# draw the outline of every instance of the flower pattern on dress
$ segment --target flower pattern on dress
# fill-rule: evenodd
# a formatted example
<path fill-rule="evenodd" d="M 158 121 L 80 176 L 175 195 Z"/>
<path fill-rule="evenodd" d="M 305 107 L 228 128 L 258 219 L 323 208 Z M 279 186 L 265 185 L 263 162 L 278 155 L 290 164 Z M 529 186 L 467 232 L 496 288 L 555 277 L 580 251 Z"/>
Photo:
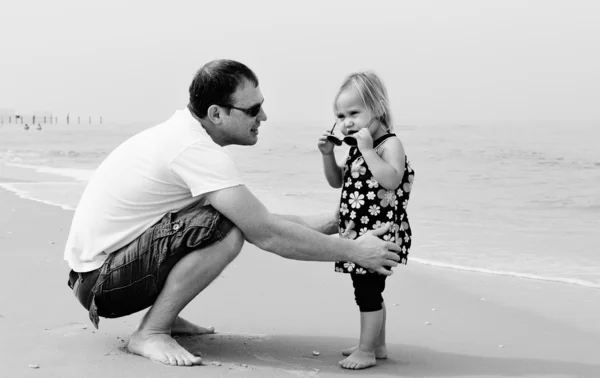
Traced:
<path fill-rule="evenodd" d="M 374 178 L 370 178 L 367 180 L 366 181 L 369 188 L 378 188 L 379 186 L 379 185 L 378 181 Z"/>
<path fill-rule="evenodd" d="M 386 233 L 379 237 L 384 240 L 396 243 L 401 247 L 400 262 L 406 264 L 412 240 L 412 231 L 406 214 L 406 210 L 414 178 L 414 172 L 407 159 L 404 160 L 405 170 L 400 185 L 392 190 L 384 189 L 373 176 L 368 166 L 357 147 L 351 147 L 344 168 L 344 187 L 340 195 L 339 222 L 340 238 L 354 239 L 370 230 L 376 229 L 390 222 L 391 226 Z M 344 273 L 369 274 L 379 274 L 354 263 L 341 261 L 335 263 L 335 271 Z M 384 139 L 395 135 L 389 134 L 373 142 L 376 149 Z"/>
<path fill-rule="evenodd" d="M 400 230 L 405 231 L 409 228 L 408 222 L 403 221 L 400 226 Z"/>
<path fill-rule="evenodd" d="M 383 240 L 392 242 L 395 241 L 395 237 L 394 236 L 389 234 L 385 234 L 383 237 Z"/>
<path fill-rule="evenodd" d="M 342 238 L 349 239 L 354 239 L 358 236 L 357 235 L 356 231 L 354 230 L 353 229 L 355 225 L 353 221 L 351 220 L 349 221 L 345 221 L 345 229 L 340 229 Z"/>
<path fill-rule="evenodd" d="M 396 196 L 393 191 L 389 191 L 385 189 L 380 189 L 377 194 L 377 197 L 381 199 L 380 204 L 383 207 L 391 206 L 393 207 L 397 201 Z"/>
<path fill-rule="evenodd" d="M 349 202 L 352 208 L 360 208 L 364 203 L 364 195 L 359 193 L 358 191 L 354 191 L 356 192 L 350 194 L 350 197 Z"/>
<path fill-rule="evenodd" d="M 357 159 L 352 163 L 350 171 L 351 171 L 351 176 L 354 180 L 360 176 L 365 174 L 366 172 L 366 167 L 362 165 L 364 161 L 365 160 L 361 157 Z"/>
<path fill-rule="evenodd" d="M 349 211 L 348 206 L 347 204 L 342 202 L 340 208 L 340 214 L 342 215 L 346 215 Z"/>
<path fill-rule="evenodd" d="M 378 215 L 380 211 L 380 207 L 376 205 L 371 205 L 368 210 L 369 212 L 372 216 L 376 216 Z"/>

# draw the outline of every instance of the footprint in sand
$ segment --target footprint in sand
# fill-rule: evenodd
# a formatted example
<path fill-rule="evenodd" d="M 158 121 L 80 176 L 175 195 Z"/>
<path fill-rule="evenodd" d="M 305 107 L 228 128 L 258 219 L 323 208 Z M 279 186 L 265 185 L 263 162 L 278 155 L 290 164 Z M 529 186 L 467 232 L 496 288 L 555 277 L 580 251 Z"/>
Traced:
<path fill-rule="evenodd" d="M 319 377 L 319 369 L 315 369 L 314 371 L 296 370 L 282 370 L 286 372 L 286 373 L 301 377 L 303 377 L 314 378 Z"/>
<path fill-rule="evenodd" d="M 287 362 L 278 359 L 266 353 L 251 353 L 255 356 L 254 357 L 261 361 L 266 362 L 279 364 L 284 366 L 289 365 Z"/>
<path fill-rule="evenodd" d="M 245 364 L 237 364 L 235 363 L 230 366 L 229 367 L 229 371 L 233 373 L 247 372 L 248 371 L 252 369 L 249 365 Z"/>
<path fill-rule="evenodd" d="M 87 325 L 82 323 L 69 323 L 69 324 L 61 326 L 54 328 L 46 329 L 45 331 L 50 334 L 66 337 L 75 336 L 80 334 L 87 329 Z"/>

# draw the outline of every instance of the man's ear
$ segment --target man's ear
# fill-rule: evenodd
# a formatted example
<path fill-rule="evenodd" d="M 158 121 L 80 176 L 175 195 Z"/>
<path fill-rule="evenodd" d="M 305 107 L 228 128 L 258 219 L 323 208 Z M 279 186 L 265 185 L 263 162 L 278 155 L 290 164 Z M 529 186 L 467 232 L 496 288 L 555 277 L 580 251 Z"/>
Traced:
<path fill-rule="evenodd" d="M 207 116 L 211 122 L 215 124 L 219 124 L 223 122 L 224 109 L 216 105 L 211 105 L 207 110 Z"/>

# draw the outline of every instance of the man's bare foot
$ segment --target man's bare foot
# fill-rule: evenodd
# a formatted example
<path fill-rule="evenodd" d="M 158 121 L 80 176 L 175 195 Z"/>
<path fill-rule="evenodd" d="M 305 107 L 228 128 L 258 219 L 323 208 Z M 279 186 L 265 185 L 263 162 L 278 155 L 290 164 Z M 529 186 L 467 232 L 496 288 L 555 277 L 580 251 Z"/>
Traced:
<path fill-rule="evenodd" d="M 151 360 L 174 366 L 189 366 L 202 364 L 202 358 L 193 355 L 181 346 L 168 334 L 143 334 L 137 331 L 131 337 L 126 348 L 131 352 L 150 359 Z"/>
<path fill-rule="evenodd" d="M 355 369 L 355 370 L 367 368 L 376 365 L 376 360 L 374 352 L 367 352 L 357 349 L 349 356 L 343 360 L 339 361 L 339 365 L 343 368 L 348 369 Z"/>
<path fill-rule="evenodd" d="M 387 347 L 384 345 L 376 347 L 375 348 L 375 358 L 378 359 L 387 359 L 388 356 L 387 351 Z M 353 353 L 358 349 L 358 345 L 350 348 L 346 349 L 341 352 L 343 356 L 349 356 Z"/>
<path fill-rule="evenodd" d="M 215 332 L 214 327 L 209 327 L 207 328 L 196 325 L 178 316 L 173 323 L 171 327 L 171 335 L 182 334 L 211 334 Z"/>

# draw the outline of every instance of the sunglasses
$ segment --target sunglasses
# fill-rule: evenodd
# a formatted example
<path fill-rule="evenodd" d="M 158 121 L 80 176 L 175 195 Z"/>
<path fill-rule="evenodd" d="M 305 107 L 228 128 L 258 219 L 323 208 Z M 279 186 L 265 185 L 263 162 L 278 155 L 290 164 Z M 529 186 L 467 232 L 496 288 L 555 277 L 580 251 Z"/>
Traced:
<path fill-rule="evenodd" d="M 341 146 L 343 144 L 341 143 L 345 143 L 349 146 L 353 146 L 351 147 L 357 146 L 357 140 L 353 137 L 350 135 L 346 136 L 341 140 L 333 135 L 329 135 L 328 137 L 327 135 L 327 140 L 337 146 Z M 337 124 L 337 122 L 335 122 L 332 128 L 329 132 L 329 134 L 333 134 L 333 132 Z M 372 118 L 367 125 L 366 127 L 367 129 L 376 118 Z M 350 133 L 353 134 L 357 132 L 355 132 Z"/>
<path fill-rule="evenodd" d="M 342 140 L 338 138 L 333 135 L 327 135 L 327 140 L 337 146 L 341 146 L 343 142 L 350 146 L 356 146 L 357 142 L 355 138 L 351 136 L 345 136 Z M 337 124 L 337 122 L 335 122 L 332 128 L 329 132 L 329 134 L 333 134 L 333 132 Z"/>
<path fill-rule="evenodd" d="M 248 108 L 242 108 L 231 105 L 218 105 L 225 108 L 235 109 L 243 112 L 247 115 L 251 117 L 256 117 L 260 112 L 262 108 L 262 103 L 260 103 L 252 106 Z"/>

